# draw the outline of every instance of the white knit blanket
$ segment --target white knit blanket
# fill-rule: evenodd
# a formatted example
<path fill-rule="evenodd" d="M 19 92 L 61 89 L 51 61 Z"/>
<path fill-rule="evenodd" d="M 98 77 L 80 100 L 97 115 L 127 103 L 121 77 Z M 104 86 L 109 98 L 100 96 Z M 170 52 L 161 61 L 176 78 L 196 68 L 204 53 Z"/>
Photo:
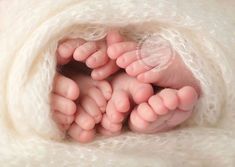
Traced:
<path fill-rule="evenodd" d="M 209 166 L 214 167 L 235 167 L 235 161 L 235 74 L 235 18 L 234 14 L 235 4 L 234 0 L 168 0 L 49 0 L 0 0 L 0 162 L 1 166 L 30 166 L 65 167 L 104 166 L 120 167 L 124 166 L 189 167 Z M 173 47 L 179 52 L 187 66 L 191 69 L 196 78 L 200 81 L 203 93 L 194 111 L 192 118 L 179 128 L 170 132 L 151 135 L 143 135 L 127 132 L 118 137 L 98 139 L 92 143 L 86 145 L 64 140 L 64 135 L 57 128 L 51 118 L 50 105 L 50 94 L 55 73 L 55 51 L 58 43 L 61 39 L 71 37 L 78 37 L 90 40 L 95 40 L 104 38 L 108 30 L 114 28 L 119 28 L 125 34 L 133 39 L 140 40 L 149 34 L 156 33 L 160 34 L 170 41 Z"/>

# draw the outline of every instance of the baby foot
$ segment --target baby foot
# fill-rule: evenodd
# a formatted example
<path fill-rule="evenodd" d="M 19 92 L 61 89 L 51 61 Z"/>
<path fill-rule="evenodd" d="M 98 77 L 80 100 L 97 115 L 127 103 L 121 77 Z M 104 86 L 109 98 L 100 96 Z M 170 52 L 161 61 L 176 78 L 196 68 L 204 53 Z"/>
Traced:
<path fill-rule="evenodd" d="M 171 89 L 164 89 L 159 93 L 149 98 L 148 102 L 142 103 L 132 111 L 130 117 L 129 121 L 129 125 L 130 129 L 136 132 L 145 133 L 152 133 L 169 130 L 175 127 L 183 122 L 189 118 L 192 112 L 193 108 L 197 101 L 198 96 L 196 92 L 192 87 L 186 86 L 179 90 Z"/>
<path fill-rule="evenodd" d="M 139 82 L 138 80 L 123 73 L 122 73 L 115 76 L 114 77 L 112 81 L 113 94 L 107 105 L 106 112 L 103 116 L 99 130 L 102 134 L 107 135 L 116 135 L 120 133 L 123 125 L 123 123 L 130 113 L 132 109 L 133 103 L 139 104 L 143 102 L 148 100 L 153 94 L 153 90 L 152 85 Z"/>
<path fill-rule="evenodd" d="M 190 70 L 186 66 L 179 55 L 172 49 L 170 45 L 165 45 L 164 42 L 167 43 L 167 41 L 162 38 L 161 40 L 163 44 L 157 45 L 155 49 L 158 55 L 166 56 L 169 60 L 168 66 L 166 66 L 161 70 L 157 70 L 161 60 L 163 60 L 156 56 L 156 54 L 149 54 L 142 56 L 141 51 L 142 48 L 138 48 L 136 42 L 128 41 L 121 42 L 115 43 L 108 48 L 108 56 L 112 59 L 116 60 L 118 66 L 125 69 L 128 75 L 135 77 L 140 81 L 146 83 L 151 83 L 161 87 L 167 87 L 175 89 L 179 89 L 185 86 L 191 86 L 195 89 L 198 94 L 200 93 L 200 89 L 198 81 L 195 78 Z M 116 32 L 115 36 L 120 36 L 120 34 Z"/>
<path fill-rule="evenodd" d="M 64 76 L 59 73 L 57 73 L 55 78 L 54 80 L 53 91 L 51 96 L 51 100 L 52 116 L 55 121 L 60 129 L 65 132 L 69 128 L 71 124 L 74 120 L 74 115 L 77 109 L 76 105 L 74 101 L 78 98 L 79 94 L 79 89 L 77 84 L 72 80 L 71 79 Z M 57 59 L 58 65 L 63 65 L 67 63 L 71 60 L 72 56 L 68 49 L 67 51 L 62 49 L 62 50 L 58 48 L 57 51 Z M 75 46 L 75 43 L 71 44 Z"/>
<path fill-rule="evenodd" d="M 160 39 L 163 43 L 154 47 L 160 47 L 156 49 L 158 53 L 157 54 L 170 59 L 166 67 L 159 70 L 157 69 L 162 60 L 154 54 L 149 54 L 142 56 L 138 54 L 141 53 L 141 48 L 137 48 L 137 43 L 133 42 L 126 41 L 113 44 L 108 49 L 108 54 L 110 58 L 115 60 L 120 67 L 125 69 L 128 75 L 135 77 L 140 81 L 144 83 L 151 83 L 157 86 L 171 88 L 179 91 L 183 91 L 185 86 L 190 86 L 191 89 L 188 92 L 193 94 L 193 99 L 192 103 L 195 104 L 197 100 L 196 101 L 196 97 L 200 95 L 200 87 L 198 82 L 191 72 L 186 66 L 179 55 L 174 51 L 172 49 L 170 45 L 165 45 L 166 39 Z M 136 109 L 131 113 L 130 120 L 130 127 L 134 130 L 141 132 L 150 133 L 153 131 L 159 131 L 155 128 L 149 128 L 153 126 L 156 127 L 168 118 L 170 119 L 171 115 L 174 114 L 172 118 L 179 117 L 183 118 L 179 118 L 178 122 L 173 125 L 169 125 L 168 128 L 173 127 L 183 122 L 191 114 L 179 114 L 182 109 L 181 107 L 175 109 L 169 108 L 164 109 L 168 111 L 172 111 L 171 114 L 165 114 L 160 118 L 155 112 L 155 115 L 148 103 L 143 103 Z M 138 117 L 136 113 L 140 112 L 144 118 L 146 117 L 149 118 L 144 121 Z M 134 123 L 139 121 L 143 123 L 137 125 Z M 146 109 L 150 111 L 145 115 L 144 114 Z M 153 121 L 153 124 L 148 122 Z M 154 110 L 158 110 L 155 107 Z M 193 110 L 191 108 L 189 111 Z M 158 97 L 158 94 L 155 96 Z M 150 117 L 150 113 L 152 113 Z M 118 35 L 118 33 L 115 34 Z M 184 101 L 181 102 L 184 103 Z"/>
<path fill-rule="evenodd" d="M 76 111 L 76 105 L 74 101 L 78 98 L 79 94 L 79 89 L 76 83 L 72 80 L 63 76 L 64 75 L 58 74 L 56 75 L 54 82 L 53 91 L 51 99 L 51 107 L 53 111 L 53 118 L 58 125 L 59 127 L 62 131 L 66 131 L 74 120 L 74 114 Z"/>
<path fill-rule="evenodd" d="M 82 62 L 84 62 L 89 68 L 93 69 L 92 73 L 91 74 L 92 78 L 96 80 L 102 80 L 108 77 L 112 74 L 119 70 L 119 67 L 117 66 L 115 61 L 111 60 L 110 59 L 107 55 L 107 45 L 105 41 L 85 41 L 81 39 L 69 39 L 60 44 L 58 48 L 58 53 L 61 55 L 58 61 L 61 64 L 65 64 L 70 61 L 72 57 L 77 61 Z M 111 38 L 107 37 L 107 43 L 111 43 L 116 42 Z"/>
<path fill-rule="evenodd" d="M 99 124 L 102 118 L 102 113 L 104 113 L 106 109 L 107 102 L 110 98 L 112 93 L 112 91 L 111 87 L 109 83 L 105 81 L 96 81 L 94 80 L 90 77 L 85 75 L 76 75 L 76 74 L 71 78 L 75 80 L 79 86 L 80 90 L 80 93 L 79 102 L 77 106 L 77 110 L 74 123 L 72 125 L 68 131 L 68 134 L 74 139 L 80 142 L 89 142 L 93 140 L 96 132 L 95 127 L 96 124 Z"/>

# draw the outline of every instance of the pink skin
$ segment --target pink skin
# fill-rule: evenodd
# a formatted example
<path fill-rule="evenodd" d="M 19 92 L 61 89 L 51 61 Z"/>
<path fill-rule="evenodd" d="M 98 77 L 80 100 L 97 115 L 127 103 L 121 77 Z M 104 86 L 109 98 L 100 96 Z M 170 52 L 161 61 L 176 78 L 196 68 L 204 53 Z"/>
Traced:
<path fill-rule="evenodd" d="M 142 103 L 135 108 L 130 115 L 129 126 L 131 130 L 142 133 L 154 133 L 169 130 L 175 127 L 183 122 L 189 118 L 192 114 L 193 108 L 197 101 L 198 96 L 194 88 L 190 87 L 189 85 L 178 90 L 174 89 L 164 89 L 159 93 L 149 98 L 148 102 Z M 164 122 L 167 121 L 167 124 Z"/>
<path fill-rule="evenodd" d="M 71 79 L 62 75 L 59 73 L 57 73 L 54 82 L 53 90 L 51 100 L 51 106 L 53 113 L 52 115 L 59 128 L 64 131 L 67 131 L 74 120 L 74 115 L 77 109 L 77 107 L 75 101 L 79 96 L 80 92 L 78 85 Z M 66 64 L 71 60 L 72 48 L 69 44 L 68 46 L 64 47 L 59 47 L 57 51 L 57 59 L 58 65 L 62 65 Z M 75 43 L 73 40 L 72 44 L 75 45 Z"/>
<path fill-rule="evenodd" d="M 60 44 L 58 48 L 58 52 L 60 56 L 58 58 L 58 64 L 66 64 L 73 59 L 76 61 L 83 62 L 90 68 L 93 70 L 91 74 L 92 78 L 95 80 L 101 80 L 105 79 L 119 70 L 120 68 L 117 66 L 115 61 L 110 59 L 107 55 L 107 46 L 105 42 L 108 44 L 119 42 L 120 38 L 111 38 L 107 37 L 106 41 L 102 40 L 97 42 L 90 41 L 86 42 L 82 39 L 71 39 L 64 41 Z"/>
<path fill-rule="evenodd" d="M 53 116 L 54 120 L 58 123 L 60 129 L 64 131 L 66 131 L 70 126 L 70 125 L 74 120 L 74 114 L 76 111 L 76 105 L 74 101 L 75 100 L 78 98 L 79 94 L 79 89 L 74 81 L 59 74 L 57 74 L 54 84 L 54 90 L 53 90 L 51 103 L 53 112 Z M 66 89 L 67 85 L 69 85 L 68 89 Z"/>
<path fill-rule="evenodd" d="M 86 63 L 86 65 L 92 68 L 101 66 L 104 60 L 110 58 L 102 54 L 105 45 L 101 42 L 96 43 L 92 42 L 86 42 L 81 39 L 73 39 L 62 42 L 59 46 L 57 50 L 57 61 L 59 65 L 70 64 L 63 68 L 63 75 L 59 74 L 55 79 L 54 91 L 52 95 L 52 107 L 54 111 L 53 117 L 54 119 L 62 130 L 68 131 L 68 134 L 74 139 L 80 142 L 89 142 L 93 140 L 95 136 L 95 125 L 101 122 L 102 114 L 105 110 L 107 101 L 110 98 L 112 91 L 110 84 L 106 81 L 94 81 L 91 77 L 81 74 L 82 69 L 78 66 L 74 68 L 74 63 L 68 63 L 74 58 L 75 59 Z M 98 60 L 93 65 L 92 61 L 97 58 L 98 56 Z M 97 50 L 96 46 L 100 46 L 100 50 Z M 78 103 L 74 101 L 79 97 Z M 99 61 L 100 58 L 103 61 Z"/>
<path fill-rule="evenodd" d="M 110 84 L 106 81 L 99 81 L 93 80 L 90 76 L 84 75 L 80 75 L 76 74 L 71 77 L 79 86 L 80 90 L 80 96 L 77 105 L 77 111 L 75 115 L 75 120 L 71 127 L 68 131 L 68 134 L 75 140 L 83 143 L 92 141 L 95 137 L 96 129 L 95 130 L 96 125 L 100 123 L 102 116 L 106 109 L 107 103 L 107 102 L 110 98 L 112 93 L 112 90 Z"/>
<path fill-rule="evenodd" d="M 68 40 L 59 47 L 58 52 L 66 48 L 68 49 L 62 60 L 63 64 L 71 60 L 72 55 L 75 60 L 85 62 L 88 67 L 93 68 L 92 77 L 99 80 L 109 76 L 118 70 L 118 68 L 115 64 L 115 61 L 121 68 L 125 68 L 127 73 L 132 77 L 122 74 L 117 75 L 112 81 L 113 93 L 112 97 L 108 103 L 106 113 L 102 118 L 99 130 L 102 134 L 109 135 L 120 134 L 125 119 L 130 113 L 129 126 L 134 131 L 144 133 L 152 133 L 170 129 L 178 125 L 184 121 L 190 116 L 197 99 L 200 92 L 200 87 L 193 75 L 186 67 L 178 54 L 176 57 L 168 68 L 159 72 L 145 66 L 141 62 L 136 54 L 136 48 L 137 44 L 134 42 L 125 42 L 118 32 L 112 31 L 107 35 L 108 55 L 112 60 L 107 59 L 106 48 L 105 44 L 101 41 L 96 43 L 92 42 L 85 42 L 79 39 L 73 40 Z M 94 125 L 100 121 L 95 121 L 94 115 L 90 115 L 93 120 L 93 124 L 91 120 L 87 115 L 88 112 L 81 107 L 79 105 L 77 110 L 82 114 L 76 116 L 75 122 L 70 129 L 69 132 L 72 137 L 81 142 L 86 142 L 92 140 L 95 134 Z M 173 88 L 171 89 L 165 89 L 155 95 L 150 91 L 151 87 L 147 83 L 151 83 L 159 86 Z M 144 88 L 142 93 L 135 94 L 133 89 L 137 88 L 145 83 L 146 83 L 148 88 Z M 134 108 L 130 115 L 131 108 L 134 103 L 139 105 Z M 180 72 L 181 76 L 176 76 L 176 71 Z M 140 82 L 139 82 L 133 77 L 137 77 Z M 167 124 L 161 124 L 167 120 Z M 84 122 L 90 122 L 85 125 Z"/>
<path fill-rule="evenodd" d="M 58 73 L 58 77 L 55 78 L 55 83 L 54 90 L 52 96 L 52 103 L 53 115 L 54 120 L 58 123 L 59 127 L 64 131 L 69 130 L 70 135 L 75 139 L 81 142 L 86 142 L 91 141 L 94 137 L 95 132 L 92 121 L 91 117 L 87 113 L 81 106 L 76 106 L 75 101 L 79 95 L 79 90 L 78 85 L 81 86 L 81 85 L 70 79 Z M 73 59 L 80 62 L 84 62 L 89 68 L 93 69 L 91 75 L 93 79 L 98 80 L 102 80 L 107 77 L 119 70 L 119 68 L 116 64 L 116 62 L 110 59 L 107 55 L 107 47 L 104 41 L 100 41 L 96 42 L 89 41 L 87 42 L 82 39 L 68 39 L 60 43 L 57 50 L 57 59 L 58 65 L 63 65 L 67 64 L 73 60 Z M 92 90 L 96 92 L 96 96 L 103 100 L 101 93 L 97 90 L 95 86 L 90 85 L 89 92 Z M 79 83 L 88 83 L 88 81 L 94 83 L 95 81 L 91 80 L 91 78 L 82 77 Z M 118 38 L 107 38 L 107 43 L 111 44 L 116 42 L 120 42 Z M 94 103 L 88 98 L 86 98 L 82 94 L 80 98 L 85 99 L 86 105 L 87 106 Z M 96 99 L 93 93 L 93 98 L 98 104 L 100 101 Z M 72 76 L 77 80 L 78 76 L 74 75 Z M 69 128 L 73 122 L 73 126 L 69 129 Z M 96 120 L 96 125 L 99 121 Z M 80 93 L 84 94 L 84 92 L 80 92 Z M 81 121 L 83 120 L 89 120 L 87 121 Z M 101 88 L 102 90 L 106 88 Z M 86 122 L 86 124 L 81 122 Z M 100 82 L 103 83 L 104 81 Z M 91 103 L 86 102 L 88 101 Z"/>
<path fill-rule="evenodd" d="M 81 62 L 85 62 L 85 63 L 89 68 L 93 69 L 91 75 L 91 77 L 95 80 L 101 80 L 105 79 L 119 70 L 119 68 L 116 64 L 116 62 L 110 59 L 107 55 L 107 46 L 105 42 L 106 41 L 100 41 L 96 42 L 87 42 L 76 48 L 73 55 L 74 60 Z M 118 41 L 118 39 L 114 39 L 117 41 L 113 41 L 112 37 L 111 39 L 107 38 L 107 43 L 119 42 Z"/>
<path fill-rule="evenodd" d="M 123 122 L 124 122 L 130 113 L 130 110 L 131 112 L 133 106 L 137 104 L 140 104 L 148 100 L 153 94 L 153 90 L 152 85 L 139 82 L 136 78 L 128 76 L 128 75 L 124 73 L 120 73 L 113 77 L 111 84 L 113 89 L 113 93 L 111 98 L 108 102 L 106 110 L 106 112 L 103 117 L 101 121 L 101 125 L 99 128 L 100 133 L 110 136 L 112 135 L 116 135 L 120 134 L 121 131 L 123 126 Z"/>
<path fill-rule="evenodd" d="M 118 38 L 120 42 L 114 43 L 108 47 L 107 51 L 108 55 L 111 59 L 116 60 L 117 65 L 121 68 L 124 68 L 129 76 L 136 77 L 140 82 L 153 84 L 157 86 L 168 87 L 172 89 L 163 89 L 161 92 L 154 95 L 147 101 L 140 104 L 131 112 L 129 121 L 129 125 L 132 130 L 137 132 L 146 133 L 154 133 L 159 131 L 168 130 L 180 124 L 189 118 L 200 93 L 200 87 L 198 81 L 194 77 L 190 70 L 186 66 L 180 57 L 177 53 L 175 57 L 167 68 L 161 71 L 157 71 L 152 67 L 146 66 L 146 63 L 142 63 L 152 59 L 151 55 L 148 57 L 144 57 L 145 60 L 141 59 L 137 54 L 137 43 L 130 41 L 124 41 L 118 32 L 112 32 L 108 35 L 114 38 Z M 168 124 L 160 125 L 168 119 Z M 156 62 L 156 67 L 160 62 Z"/>

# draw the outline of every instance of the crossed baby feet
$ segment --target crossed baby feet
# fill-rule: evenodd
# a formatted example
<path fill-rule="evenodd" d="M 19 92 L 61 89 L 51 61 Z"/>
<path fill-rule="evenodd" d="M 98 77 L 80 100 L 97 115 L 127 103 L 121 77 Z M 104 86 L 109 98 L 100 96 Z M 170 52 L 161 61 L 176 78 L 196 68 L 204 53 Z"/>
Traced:
<path fill-rule="evenodd" d="M 66 65 L 61 72 L 56 75 L 54 83 L 54 89 L 52 95 L 52 107 L 53 117 L 60 129 L 68 133 L 74 139 L 80 142 L 90 142 L 95 138 L 95 134 L 99 133 L 107 136 L 111 136 L 120 134 L 126 121 L 128 121 L 128 126 L 132 131 L 142 133 L 154 133 L 169 130 L 179 125 L 189 118 L 197 101 L 200 94 L 200 87 L 198 82 L 177 53 L 168 66 L 161 70 L 155 70 L 159 63 L 153 55 L 149 55 L 142 57 L 137 54 L 139 49 L 136 42 L 127 40 L 117 31 L 110 31 L 105 40 L 97 41 L 85 41 L 82 39 L 71 39 L 64 41 L 58 46 L 57 53 L 57 61 L 59 65 Z M 157 50 L 166 55 L 166 48 L 162 48 Z M 91 71 L 82 65 L 80 63 L 84 64 L 91 69 Z M 145 65 L 149 61 L 151 66 Z M 125 72 L 119 70 L 124 68 Z M 159 86 L 163 89 L 158 90 Z"/>

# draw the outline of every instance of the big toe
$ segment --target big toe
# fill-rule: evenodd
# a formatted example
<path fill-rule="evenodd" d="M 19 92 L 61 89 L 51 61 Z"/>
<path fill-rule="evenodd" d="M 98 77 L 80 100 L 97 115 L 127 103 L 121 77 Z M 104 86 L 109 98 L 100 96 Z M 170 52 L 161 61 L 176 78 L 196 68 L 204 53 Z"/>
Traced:
<path fill-rule="evenodd" d="M 192 110 L 193 106 L 194 107 L 198 100 L 198 95 L 196 91 L 193 87 L 187 86 L 186 86 L 182 88 L 178 91 L 178 95 L 180 103 L 178 108 L 185 111 Z"/>
<path fill-rule="evenodd" d="M 121 131 L 122 127 L 122 123 L 115 123 L 110 120 L 107 115 L 104 115 L 103 117 L 100 125 L 107 130 L 114 133 L 117 132 Z"/>
<path fill-rule="evenodd" d="M 137 80 L 133 80 L 133 82 L 134 83 L 130 84 L 130 93 L 132 97 L 135 102 L 135 103 L 139 104 L 146 101 L 154 94 L 153 87 L 149 84 L 142 83 Z"/>

